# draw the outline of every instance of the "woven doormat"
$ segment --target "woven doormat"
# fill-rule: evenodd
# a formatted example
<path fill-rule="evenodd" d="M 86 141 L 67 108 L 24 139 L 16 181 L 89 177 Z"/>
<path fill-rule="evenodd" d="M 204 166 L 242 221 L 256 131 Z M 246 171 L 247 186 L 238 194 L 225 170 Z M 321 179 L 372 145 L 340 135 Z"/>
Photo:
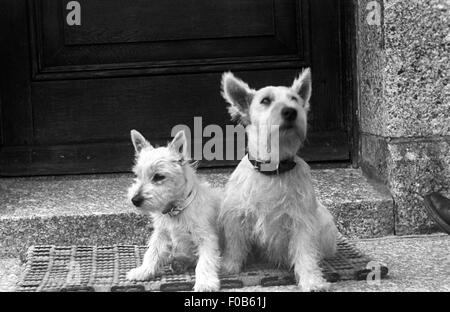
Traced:
<path fill-rule="evenodd" d="M 145 246 L 117 245 L 109 246 L 34 246 L 29 249 L 27 256 L 26 268 L 22 278 L 18 285 L 18 291 L 157 291 L 191 291 L 195 281 L 195 275 L 192 270 L 181 274 L 177 273 L 169 266 L 165 267 L 161 275 L 145 282 L 131 282 L 126 279 L 126 273 L 131 269 L 139 266 L 146 250 Z M 382 279 L 388 274 L 387 266 L 373 266 L 374 262 L 341 237 L 338 243 L 338 251 L 335 257 L 324 260 L 321 264 L 324 275 L 329 282 L 336 282 L 342 280 L 364 280 L 375 269 Z M 293 272 L 273 268 L 268 264 L 261 263 L 250 266 L 238 275 L 221 275 L 221 285 L 222 289 L 231 288 L 240 288 L 248 286 L 278 286 L 295 284 Z"/>

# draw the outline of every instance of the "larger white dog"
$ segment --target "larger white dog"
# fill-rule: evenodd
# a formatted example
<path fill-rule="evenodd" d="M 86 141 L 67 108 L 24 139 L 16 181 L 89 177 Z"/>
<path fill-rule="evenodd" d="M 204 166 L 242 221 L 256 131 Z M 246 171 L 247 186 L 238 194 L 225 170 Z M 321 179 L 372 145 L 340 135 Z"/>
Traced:
<path fill-rule="evenodd" d="M 224 230 L 225 244 L 223 259 L 223 269 L 232 274 L 240 271 L 247 258 L 251 245 L 255 244 L 264 250 L 269 260 L 277 264 L 293 268 L 300 288 L 304 291 L 316 291 L 326 289 L 329 285 L 323 277 L 319 264 L 321 258 L 335 254 L 337 230 L 331 214 L 317 199 L 313 188 L 309 165 L 296 155 L 306 136 L 307 128 L 307 115 L 311 93 L 311 73 L 308 68 L 296 79 L 291 87 L 266 87 L 259 90 L 252 90 L 247 84 L 230 73 L 224 73 L 222 81 L 222 94 L 228 103 L 230 115 L 247 127 L 249 154 L 242 159 L 226 186 L 224 199 L 219 218 Z"/>

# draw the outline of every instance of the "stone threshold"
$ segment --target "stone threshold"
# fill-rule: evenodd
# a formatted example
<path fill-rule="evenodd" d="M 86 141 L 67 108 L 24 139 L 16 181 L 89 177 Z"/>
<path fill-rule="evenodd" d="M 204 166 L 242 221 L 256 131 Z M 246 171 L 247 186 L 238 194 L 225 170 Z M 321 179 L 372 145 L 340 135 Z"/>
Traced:
<path fill-rule="evenodd" d="M 145 244 L 152 230 L 151 222 L 147 216 L 139 215 L 126 198 L 127 189 L 131 184 L 134 177 L 130 174 L 107 174 L 99 175 L 61 176 L 18 178 L 0 178 L 0 257 L 11 257 L 22 256 L 29 246 L 38 244 L 69 245 L 82 245 Z M 344 168 L 311 170 L 318 197 L 331 211 L 342 234 L 350 239 L 380 237 L 394 234 L 394 204 L 391 196 L 385 187 L 368 180 L 359 169 Z M 199 170 L 199 173 L 215 187 L 223 187 L 232 171 L 227 169 Z"/>

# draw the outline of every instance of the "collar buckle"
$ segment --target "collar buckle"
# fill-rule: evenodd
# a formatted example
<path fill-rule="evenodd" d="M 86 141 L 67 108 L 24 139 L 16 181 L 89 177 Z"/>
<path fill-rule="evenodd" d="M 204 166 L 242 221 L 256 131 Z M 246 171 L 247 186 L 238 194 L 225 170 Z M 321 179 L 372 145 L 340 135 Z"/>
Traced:
<path fill-rule="evenodd" d="M 192 189 L 182 203 L 178 204 L 173 204 L 171 208 L 168 211 L 164 212 L 163 213 L 163 214 L 167 214 L 171 217 L 173 217 L 177 216 L 181 213 L 191 204 L 194 199 L 196 195 L 196 191 L 193 189 Z"/>

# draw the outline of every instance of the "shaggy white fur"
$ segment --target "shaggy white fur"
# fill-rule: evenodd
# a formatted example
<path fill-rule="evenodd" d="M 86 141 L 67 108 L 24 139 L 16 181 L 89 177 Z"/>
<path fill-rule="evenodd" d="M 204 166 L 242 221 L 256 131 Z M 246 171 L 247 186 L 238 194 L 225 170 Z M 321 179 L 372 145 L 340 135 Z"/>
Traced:
<path fill-rule="evenodd" d="M 150 214 L 153 221 L 154 230 L 152 234 L 141 266 L 130 271 L 127 275 L 128 280 L 146 280 L 155 275 L 160 267 L 170 259 L 180 257 L 198 260 L 195 268 L 196 280 L 194 287 L 194 291 L 217 291 L 220 287 L 218 272 L 220 265 L 220 258 L 219 241 L 217 227 L 217 217 L 220 204 L 218 192 L 210 187 L 208 183 L 200 180 L 196 174 L 194 168 L 188 163 L 185 132 L 179 132 L 167 147 L 153 148 L 139 132 L 133 130 L 131 134 L 136 153 L 136 163 L 134 170 L 136 177 L 135 183 L 129 188 L 129 197 L 141 212 Z M 180 209 L 176 214 L 172 214 L 176 209 Z"/>
<path fill-rule="evenodd" d="M 320 258 L 334 255 L 336 248 L 337 231 L 331 214 L 316 198 L 308 165 L 296 155 L 306 135 L 307 115 L 311 93 L 311 74 L 308 68 L 296 79 L 291 87 L 267 87 L 257 91 L 249 88 L 247 84 L 228 73 L 224 74 L 222 81 L 222 94 L 230 105 L 229 111 L 233 118 L 247 123 L 248 146 L 249 154 L 259 161 L 278 161 L 291 158 L 297 163 L 294 169 L 279 175 L 265 175 L 255 170 L 247 157 L 243 158 L 227 183 L 219 217 L 219 222 L 223 228 L 225 243 L 222 268 L 229 273 L 239 272 L 246 260 L 251 246 L 255 244 L 264 250 L 269 260 L 279 265 L 293 268 L 302 291 L 313 291 L 326 289 L 329 285 L 323 277 L 319 265 Z M 278 146 L 269 147 L 270 136 L 279 136 Z M 288 107 L 292 112 L 289 118 L 282 114 Z M 296 112 L 293 116 L 292 109 Z"/>

